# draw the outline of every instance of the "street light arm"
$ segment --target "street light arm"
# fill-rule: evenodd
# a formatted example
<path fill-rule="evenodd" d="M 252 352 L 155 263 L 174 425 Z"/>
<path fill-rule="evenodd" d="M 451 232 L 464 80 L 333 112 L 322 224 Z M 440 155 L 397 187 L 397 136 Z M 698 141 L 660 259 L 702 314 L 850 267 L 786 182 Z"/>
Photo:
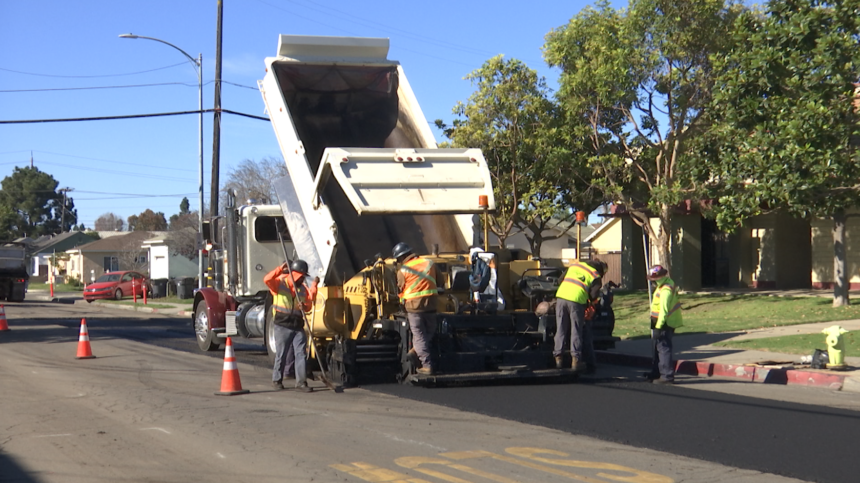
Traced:
<path fill-rule="evenodd" d="M 118 35 L 120 38 L 137 39 L 146 39 L 151 40 L 165 44 L 177 50 L 187 57 L 193 64 L 199 67 L 200 65 L 199 61 L 191 56 L 186 52 L 180 48 L 166 41 L 156 38 L 136 35 L 130 33 Z"/>

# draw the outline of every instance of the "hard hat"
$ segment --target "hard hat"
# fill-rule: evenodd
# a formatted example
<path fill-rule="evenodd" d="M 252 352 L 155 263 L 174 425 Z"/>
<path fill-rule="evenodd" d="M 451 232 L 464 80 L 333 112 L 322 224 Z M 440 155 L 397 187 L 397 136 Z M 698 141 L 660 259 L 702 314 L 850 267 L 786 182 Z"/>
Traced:
<path fill-rule="evenodd" d="M 403 242 L 401 242 L 393 247 L 392 252 L 392 257 L 398 260 L 413 252 L 410 246 Z"/>
<path fill-rule="evenodd" d="M 605 262 L 599 259 L 594 259 L 586 263 L 593 267 L 601 276 L 605 275 L 607 270 L 608 266 Z"/>
<path fill-rule="evenodd" d="M 650 280 L 657 280 L 664 277 L 668 275 L 668 271 L 664 267 L 660 265 L 654 265 L 649 269 L 647 278 Z"/>
<path fill-rule="evenodd" d="M 297 272 L 303 275 L 307 276 L 309 270 L 308 265 L 304 260 L 297 259 L 291 263 L 290 268 L 290 272 Z"/>

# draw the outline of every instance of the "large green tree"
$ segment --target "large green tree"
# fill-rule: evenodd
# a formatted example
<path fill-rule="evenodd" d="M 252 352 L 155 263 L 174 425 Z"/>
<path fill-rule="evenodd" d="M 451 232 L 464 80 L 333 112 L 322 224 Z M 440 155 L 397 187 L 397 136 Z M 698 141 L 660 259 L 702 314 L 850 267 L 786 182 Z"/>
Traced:
<path fill-rule="evenodd" d="M 63 205 L 63 196 L 56 191 L 59 183 L 53 176 L 34 167 L 16 167 L 11 175 L 3 179 L 0 191 L 0 218 L 4 231 L 4 238 L 14 238 L 26 236 L 33 237 L 67 231 L 77 223 L 77 215 L 72 198 L 67 196 L 65 207 Z M 61 226 L 64 220 L 66 226 Z M 65 218 L 62 216 L 65 209 Z"/>
<path fill-rule="evenodd" d="M 455 147 L 481 148 L 488 163 L 493 183 L 496 211 L 490 218 L 489 228 L 504 247 L 509 236 L 524 231 L 534 255 L 539 255 L 542 242 L 562 235 L 546 235 L 545 231 L 560 220 L 573 216 L 572 204 L 582 192 L 572 189 L 573 182 L 562 175 L 566 172 L 560 165 L 568 161 L 557 121 L 558 112 L 551 100 L 545 80 L 519 60 L 498 56 L 490 59 L 466 77 L 477 88 L 466 103 L 458 103 L 454 109 L 455 119 L 450 127 L 437 120 L 437 126 L 441 128 Z"/>
<path fill-rule="evenodd" d="M 732 38 L 728 35 L 741 7 L 719 0 L 632 0 L 626 10 L 615 10 L 605 0 L 584 9 L 567 24 L 552 31 L 546 37 L 544 56 L 550 65 L 561 69 L 557 99 L 565 113 L 570 139 L 586 140 L 587 165 L 595 182 L 608 198 L 621 205 L 636 223 L 642 227 L 658 248 L 661 262 L 669 266 L 673 214 L 680 203 L 697 197 L 708 177 L 692 146 L 706 128 L 704 113 L 713 93 L 711 56 L 729 50 Z M 651 216 L 659 218 L 659 229 L 651 229 Z"/>
<path fill-rule="evenodd" d="M 710 112 L 714 118 L 713 141 L 707 154 L 714 156 L 713 175 L 724 192 L 715 208 L 718 222 L 725 227 L 735 226 L 748 217 L 774 210 L 784 210 L 799 216 L 833 217 L 833 227 L 835 284 L 834 305 L 848 304 L 848 276 L 845 264 L 845 236 L 846 210 L 860 205 L 860 162 L 856 144 L 860 131 L 855 100 L 855 88 L 860 72 L 860 0 L 776 0 L 768 3 L 765 13 L 748 12 L 738 19 L 734 40 L 738 49 L 715 57 L 715 65 L 720 73 Z"/>

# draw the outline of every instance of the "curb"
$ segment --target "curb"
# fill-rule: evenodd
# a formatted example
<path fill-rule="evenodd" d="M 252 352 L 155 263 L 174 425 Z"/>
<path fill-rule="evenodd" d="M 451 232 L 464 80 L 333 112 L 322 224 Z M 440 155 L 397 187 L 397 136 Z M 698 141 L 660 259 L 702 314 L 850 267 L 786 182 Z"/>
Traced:
<path fill-rule="evenodd" d="M 774 368 L 751 365 L 715 363 L 706 361 L 677 360 L 676 365 L 676 373 L 687 375 L 709 377 L 715 376 L 738 379 L 756 383 L 806 386 L 811 387 L 820 387 L 832 390 L 842 390 L 852 392 L 860 392 L 860 378 L 855 378 L 848 375 L 814 370 L 805 370 Z M 642 356 L 601 351 L 595 351 L 598 362 L 620 365 L 651 368 L 651 358 Z"/>

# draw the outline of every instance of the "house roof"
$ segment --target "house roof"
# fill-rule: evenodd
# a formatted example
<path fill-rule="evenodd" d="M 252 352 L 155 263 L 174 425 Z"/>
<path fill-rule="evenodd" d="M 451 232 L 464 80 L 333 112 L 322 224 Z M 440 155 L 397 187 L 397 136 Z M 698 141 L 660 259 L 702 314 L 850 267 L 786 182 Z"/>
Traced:
<path fill-rule="evenodd" d="M 114 236 L 89 243 L 67 251 L 92 252 L 122 252 L 126 251 L 139 250 L 143 241 L 160 232 L 132 231 L 118 236 Z"/>
<path fill-rule="evenodd" d="M 595 229 L 593 229 L 592 233 L 584 241 L 589 242 L 597 238 L 611 226 L 618 222 L 621 219 L 617 217 L 611 217 L 605 221 Z"/>
<path fill-rule="evenodd" d="M 41 237 L 34 242 L 32 250 L 33 253 L 43 253 L 58 250 L 62 251 L 89 243 L 96 239 L 82 232 L 72 231 L 49 237 Z"/>
<path fill-rule="evenodd" d="M 560 233 L 564 233 L 571 238 L 575 239 L 577 232 L 576 227 L 572 226 L 576 222 L 573 220 L 561 220 L 557 218 L 552 218 L 547 224 L 546 229 L 556 231 Z M 596 228 L 592 225 L 584 225 L 580 231 L 584 241 Z"/>

